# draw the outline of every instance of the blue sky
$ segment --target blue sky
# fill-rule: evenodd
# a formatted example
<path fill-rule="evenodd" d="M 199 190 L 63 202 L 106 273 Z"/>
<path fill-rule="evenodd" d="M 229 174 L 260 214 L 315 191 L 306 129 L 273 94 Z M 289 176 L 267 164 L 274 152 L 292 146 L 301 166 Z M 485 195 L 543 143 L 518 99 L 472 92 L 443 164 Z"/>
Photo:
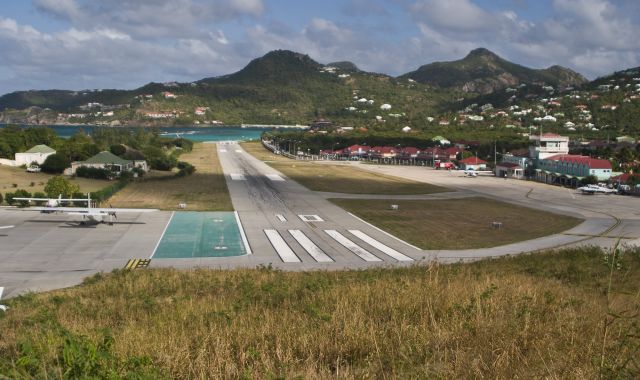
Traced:
<path fill-rule="evenodd" d="M 461 58 L 474 48 L 485 47 L 514 62 L 537 68 L 559 64 L 573 69 L 591 78 L 629 67 L 640 67 L 640 0 L 326 0 L 322 1 L 266 0 L 0 0 L 0 49 L 3 53 L 0 68 L 0 94 L 18 90 L 39 89 L 135 88 L 151 81 L 188 81 L 236 72 L 253 59 L 275 49 L 287 49 L 305 53 L 321 63 L 347 59 L 365 70 L 397 75 L 413 70 L 423 64 Z"/>

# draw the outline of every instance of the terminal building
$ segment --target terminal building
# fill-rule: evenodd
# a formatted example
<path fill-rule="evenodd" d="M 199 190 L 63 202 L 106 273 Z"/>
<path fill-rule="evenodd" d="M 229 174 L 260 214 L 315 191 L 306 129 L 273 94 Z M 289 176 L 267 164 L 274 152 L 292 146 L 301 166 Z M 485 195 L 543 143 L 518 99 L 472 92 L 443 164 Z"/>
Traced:
<path fill-rule="evenodd" d="M 583 178 L 591 175 L 597 177 L 599 181 L 607 181 L 611 178 L 612 168 L 611 163 L 605 159 L 597 159 L 586 156 L 569 154 L 569 137 L 551 133 L 529 136 L 532 144 L 529 148 L 529 153 L 528 157 L 509 155 L 504 156 L 501 164 L 496 166 L 496 175 L 515 178 L 527 177 L 545 183 L 577 187 Z"/>

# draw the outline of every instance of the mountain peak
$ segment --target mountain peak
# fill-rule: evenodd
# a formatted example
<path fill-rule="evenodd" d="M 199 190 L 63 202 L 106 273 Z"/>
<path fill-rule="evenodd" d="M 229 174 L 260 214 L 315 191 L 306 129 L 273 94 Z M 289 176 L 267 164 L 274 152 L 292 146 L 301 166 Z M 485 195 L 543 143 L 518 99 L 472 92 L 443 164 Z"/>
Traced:
<path fill-rule="evenodd" d="M 498 58 L 500 57 L 488 49 L 480 47 L 482 48 L 478 48 L 471 50 L 465 58 L 472 58 L 476 57 L 489 58 Z"/>

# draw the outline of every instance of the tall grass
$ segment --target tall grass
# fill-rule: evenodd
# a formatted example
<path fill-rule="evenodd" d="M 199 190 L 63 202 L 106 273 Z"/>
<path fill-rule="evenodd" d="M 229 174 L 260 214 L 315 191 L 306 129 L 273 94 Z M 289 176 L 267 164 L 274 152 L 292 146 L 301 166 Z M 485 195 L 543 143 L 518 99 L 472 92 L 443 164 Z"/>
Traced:
<path fill-rule="evenodd" d="M 71 289 L 10 299 L 10 312 L 0 318 L 0 373 L 10 377 L 63 377 L 65 373 L 122 377 L 137 375 L 152 377 L 183 378 L 334 378 L 543 378 L 638 377 L 640 366 L 637 360 L 640 269 L 640 250 L 630 250 L 620 257 L 621 265 L 610 278 L 611 268 L 603 263 L 604 252 L 596 247 L 466 264 L 417 266 L 408 268 L 326 272 L 281 272 L 268 268 L 232 270 L 151 270 L 119 271 L 87 279 L 84 285 Z M 608 324 L 605 340 L 603 324 L 615 310 L 636 310 Z"/>

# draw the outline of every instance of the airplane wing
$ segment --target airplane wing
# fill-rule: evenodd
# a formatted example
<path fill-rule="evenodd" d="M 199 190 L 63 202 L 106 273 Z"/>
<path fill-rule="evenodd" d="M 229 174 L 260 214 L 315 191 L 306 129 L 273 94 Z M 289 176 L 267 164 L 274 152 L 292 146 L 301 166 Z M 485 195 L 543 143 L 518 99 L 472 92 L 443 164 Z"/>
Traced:
<path fill-rule="evenodd" d="M 157 209 L 144 209 L 122 208 L 98 208 L 76 207 L 29 207 L 21 210 L 25 211 L 43 211 L 50 212 L 55 211 L 78 215 L 95 214 L 124 213 L 142 213 L 158 211 Z"/>
<path fill-rule="evenodd" d="M 15 199 L 13 200 L 26 201 L 48 201 L 52 200 L 66 202 L 71 202 L 82 201 L 86 202 L 90 200 L 86 198 L 74 199 L 54 198 L 27 198 L 17 197 L 12 199 Z"/>

